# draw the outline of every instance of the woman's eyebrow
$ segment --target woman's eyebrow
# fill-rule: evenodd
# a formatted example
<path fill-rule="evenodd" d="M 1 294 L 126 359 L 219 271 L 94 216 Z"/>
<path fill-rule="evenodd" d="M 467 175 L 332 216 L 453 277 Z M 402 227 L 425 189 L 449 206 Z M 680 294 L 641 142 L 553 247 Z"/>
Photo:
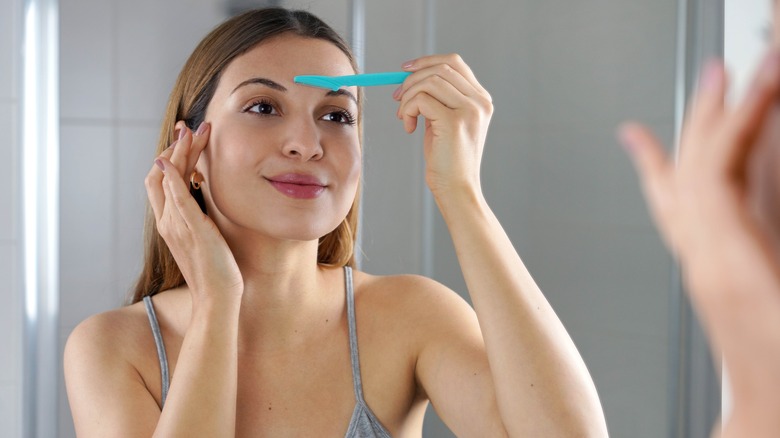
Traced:
<path fill-rule="evenodd" d="M 237 91 L 241 87 L 252 84 L 260 84 L 279 91 L 286 92 L 287 88 L 276 82 L 267 78 L 255 77 L 256 78 L 251 78 L 242 82 L 237 86 L 234 89 L 231 93 L 231 95 Z"/>
<path fill-rule="evenodd" d="M 356 105 L 357 103 L 357 99 L 354 95 L 354 94 L 350 92 L 345 89 L 342 88 L 334 91 L 332 90 L 327 92 L 325 96 L 336 96 L 343 95 L 348 97 L 352 100 L 353 100 Z"/>
<path fill-rule="evenodd" d="M 231 93 L 231 95 L 237 91 L 241 87 L 252 84 L 256 84 L 263 85 L 282 92 L 286 92 L 287 88 L 280 84 L 270 79 L 260 77 L 256 77 L 245 80 L 235 87 Z M 348 97 L 357 104 L 357 99 L 354 94 L 344 89 L 338 89 L 340 90 L 326 92 L 325 96 L 338 96 L 343 95 Z"/>

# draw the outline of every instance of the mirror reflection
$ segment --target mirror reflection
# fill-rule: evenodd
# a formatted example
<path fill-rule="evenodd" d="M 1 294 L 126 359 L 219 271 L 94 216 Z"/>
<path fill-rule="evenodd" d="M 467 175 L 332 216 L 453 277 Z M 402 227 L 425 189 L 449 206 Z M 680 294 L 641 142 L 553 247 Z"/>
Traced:
<path fill-rule="evenodd" d="M 525 0 L 484 6 L 471 3 L 372 2 L 364 5 L 365 38 L 353 43 L 366 72 L 398 71 L 406 61 L 435 53 L 457 53 L 492 100 L 492 116 L 481 160 L 481 191 L 554 313 L 553 322 L 559 318 L 589 373 L 612 436 L 664 436 L 670 429 L 676 380 L 675 357 L 674 263 L 662 245 L 648 217 L 633 172 L 612 132 L 627 116 L 645 121 L 669 144 L 674 134 L 675 72 L 677 9 L 672 2 L 606 2 L 598 6 Z M 61 5 L 61 96 L 62 168 L 61 209 L 61 329 L 63 340 L 85 318 L 123 304 L 144 267 L 143 214 L 147 197 L 143 182 L 152 169 L 156 146 L 171 144 L 183 131 L 189 147 L 197 147 L 195 120 L 186 128 L 164 112 L 178 73 L 204 34 L 242 7 L 217 0 L 196 3 L 65 3 Z M 359 244 L 356 254 L 360 270 L 375 275 L 421 274 L 433 278 L 474 304 L 448 226 L 454 221 L 439 212 L 446 197 L 431 195 L 426 179 L 425 142 L 422 123 L 411 135 L 396 116 L 400 101 L 393 99 L 393 87 L 365 88 L 361 156 L 341 159 L 362 164 Z M 276 89 L 271 102 L 247 100 L 245 108 L 254 112 L 303 111 L 299 102 L 310 102 L 309 113 L 329 108 L 319 116 L 345 121 L 357 110 L 348 96 L 325 96 L 324 90 L 301 90 L 282 84 L 289 95 Z M 296 63 L 317 59 L 308 48 L 286 40 L 279 48 L 290 54 L 289 61 L 275 66 L 268 54 L 257 53 L 257 64 L 267 66 L 266 76 L 289 79 L 296 74 L 352 74 L 345 57 L 329 71 L 306 71 Z M 347 38 L 353 28 L 351 2 L 289 2 L 280 6 L 310 10 Z M 439 392 L 442 403 L 434 405 L 451 428 L 460 431 L 458 422 L 488 407 L 472 402 L 469 415 L 449 406 L 447 394 L 466 389 L 454 376 Z M 367 402 L 380 419 L 391 418 L 390 398 L 374 375 L 364 377 Z M 342 370 L 333 387 L 354 405 L 347 342 L 331 368 Z M 450 436 L 448 429 L 429 408 L 423 431 L 424 436 Z M 401 359 L 387 350 L 374 356 L 361 345 L 362 371 L 383 368 L 370 358 Z M 181 329 L 175 313 L 160 313 L 162 332 Z M 63 391 L 61 430 L 66 437 L 74 431 Z M 380 326 L 373 328 L 390 342 L 401 339 L 400 327 Z M 224 144 L 242 132 L 237 128 L 218 132 Z M 330 133 L 350 146 L 359 133 Z M 204 204 L 219 212 L 219 198 L 209 191 Z M 236 184 L 223 192 L 226 199 L 250 188 Z M 238 72 L 224 71 L 234 86 L 247 79 Z M 266 214 L 256 206 L 242 206 L 251 218 Z M 215 97 L 227 105 L 232 95 L 217 87 Z M 200 175 L 232 171 L 203 165 Z M 334 174 L 341 172 L 354 190 L 354 174 L 334 167 Z M 365 316 L 357 325 L 370 333 L 372 316 Z M 159 375 L 149 382 L 162 402 Z M 351 208 L 351 198 L 332 201 L 342 209 Z M 149 369 L 159 369 L 158 357 L 149 353 Z M 458 315 L 442 303 L 435 312 Z M 182 181 L 190 180 L 190 168 L 182 165 Z M 397 435 L 405 432 L 399 421 L 391 427 Z M 406 383 L 409 377 L 394 371 L 392 377 Z M 425 405 L 414 404 L 418 422 Z M 294 157 L 318 151 L 290 150 Z M 148 337 L 146 347 L 155 352 L 154 338 Z M 165 294 L 160 294 L 154 306 L 163 307 Z M 174 345 L 184 343 L 183 337 L 170 336 Z M 446 377 L 432 372 L 431 382 Z M 471 250 L 460 250 L 461 263 Z"/>

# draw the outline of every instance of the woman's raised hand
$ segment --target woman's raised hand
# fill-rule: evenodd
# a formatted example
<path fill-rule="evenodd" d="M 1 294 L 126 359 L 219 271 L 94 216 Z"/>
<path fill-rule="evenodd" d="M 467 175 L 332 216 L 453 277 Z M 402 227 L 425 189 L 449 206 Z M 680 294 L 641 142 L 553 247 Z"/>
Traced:
<path fill-rule="evenodd" d="M 208 143 L 210 126 L 203 122 L 196 132 L 191 132 L 181 120 L 177 125 L 179 132 L 178 140 L 160 154 L 145 180 L 147 192 L 154 214 L 158 231 L 168 246 L 186 281 L 194 300 L 213 298 L 221 299 L 232 295 L 240 297 L 243 292 L 243 280 L 235 259 L 225 240 L 212 220 L 204 214 L 189 191 L 189 175 L 193 172 L 199 156 Z"/>
<path fill-rule="evenodd" d="M 713 62 L 706 68 L 698 91 L 692 102 L 681 139 L 679 160 L 676 166 L 667 156 L 658 140 L 644 127 L 634 124 L 624 126 L 620 134 L 636 166 L 651 213 L 667 244 L 679 258 L 684 270 L 688 292 L 717 352 L 722 352 L 729 374 L 735 406 L 730 419 L 724 426 L 723 436 L 777 436 L 780 424 L 776 409 L 780 402 L 780 287 L 780 266 L 771 236 L 780 229 L 780 223 L 766 216 L 773 208 L 755 208 L 755 198 L 763 193 L 778 194 L 778 161 L 761 163 L 771 169 L 762 180 L 754 171 L 757 154 L 764 146 L 775 152 L 780 145 L 780 131 L 769 124 L 780 122 L 774 116 L 780 95 L 780 53 L 767 55 L 744 100 L 734 107 L 726 104 L 726 75 L 721 62 Z"/>
<path fill-rule="evenodd" d="M 479 169 L 487 131 L 493 109 L 491 96 L 480 84 L 467 64 L 456 54 L 427 56 L 405 63 L 403 69 L 412 73 L 394 93 L 393 97 L 400 102 L 397 117 L 403 120 L 405 130 L 410 133 L 416 129 L 418 116 L 425 117 L 424 155 L 426 162 L 426 182 L 437 199 L 466 190 L 471 193 L 480 193 Z"/>

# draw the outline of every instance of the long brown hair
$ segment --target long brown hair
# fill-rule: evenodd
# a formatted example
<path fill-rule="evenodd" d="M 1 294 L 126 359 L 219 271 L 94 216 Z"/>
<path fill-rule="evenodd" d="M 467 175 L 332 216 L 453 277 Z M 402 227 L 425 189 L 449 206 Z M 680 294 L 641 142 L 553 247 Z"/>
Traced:
<path fill-rule="evenodd" d="M 283 34 L 289 34 L 328 41 L 337 46 L 349 59 L 353 68 L 357 73 L 356 61 L 348 45 L 331 27 L 309 12 L 279 8 L 266 8 L 248 11 L 227 20 L 210 32 L 198 45 L 185 64 L 170 95 L 162 125 L 156 153 L 159 154 L 173 142 L 175 125 L 178 120 L 184 120 L 190 129 L 195 129 L 205 118 L 206 110 L 214 94 L 223 71 L 231 61 L 267 39 Z M 128 302 L 135 303 L 150 295 L 185 284 L 185 280 L 165 242 L 157 231 L 155 217 L 147 201 L 144 236 L 145 257 L 144 266 Z M 346 217 L 337 228 L 319 239 L 317 260 L 319 264 L 334 266 L 354 266 L 354 248 L 358 222 L 358 211 L 360 188 Z M 358 131 L 362 133 L 362 109 L 363 93 L 358 89 Z M 206 213 L 200 192 L 192 191 L 202 209 Z"/>

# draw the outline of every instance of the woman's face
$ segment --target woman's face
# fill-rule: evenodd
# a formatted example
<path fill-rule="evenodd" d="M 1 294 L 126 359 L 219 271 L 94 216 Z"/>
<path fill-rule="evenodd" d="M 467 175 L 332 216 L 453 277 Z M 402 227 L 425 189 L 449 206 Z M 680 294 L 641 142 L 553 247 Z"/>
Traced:
<path fill-rule="evenodd" d="M 295 75 L 346 75 L 355 73 L 346 55 L 330 42 L 290 35 L 281 35 L 264 42 L 232 61 L 225 69 L 206 113 L 206 121 L 212 125 L 209 142 L 196 167 L 205 177 L 204 196 L 210 216 L 224 233 L 252 230 L 277 238 L 291 240 L 314 240 L 335 229 L 347 214 L 355 198 L 360 176 L 361 153 L 357 125 L 357 87 L 342 88 L 339 92 L 292 83 Z"/>

